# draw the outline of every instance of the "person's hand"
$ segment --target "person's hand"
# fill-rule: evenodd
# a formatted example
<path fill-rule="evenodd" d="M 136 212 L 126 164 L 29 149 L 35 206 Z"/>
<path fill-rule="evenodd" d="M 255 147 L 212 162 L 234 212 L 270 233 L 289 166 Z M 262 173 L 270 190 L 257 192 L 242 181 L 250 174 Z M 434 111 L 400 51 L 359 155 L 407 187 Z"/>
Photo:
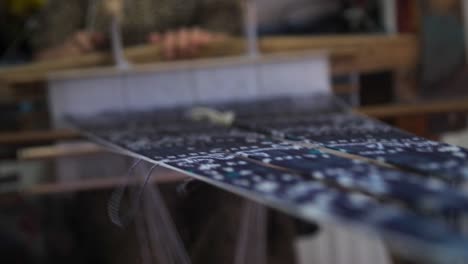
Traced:
<path fill-rule="evenodd" d="M 88 53 L 97 50 L 95 49 L 104 43 L 104 37 L 102 34 L 95 32 L 80 31 L 75 33 L 58 46 L 49 48 L 40 52 L 36 57 L 40 60 L 49 59 L 53 59 L 70 56 L 76 56 Z"/>
<path fill-rule="evenodd" d="M 197 56 L 201 48 L 211 43 L 224 39 L 226 36 L 222 34 L 205 31 L 198 28 L 187 29 L 183 28 L 182 29 L 168 32 L 163 34 L 157 33 L 153 33 L 149 35 L 149 42 L 152 44 L 156 44 L 161 45 L 164 58 L 169 59 L 189 58 L 192 57 Z"/>

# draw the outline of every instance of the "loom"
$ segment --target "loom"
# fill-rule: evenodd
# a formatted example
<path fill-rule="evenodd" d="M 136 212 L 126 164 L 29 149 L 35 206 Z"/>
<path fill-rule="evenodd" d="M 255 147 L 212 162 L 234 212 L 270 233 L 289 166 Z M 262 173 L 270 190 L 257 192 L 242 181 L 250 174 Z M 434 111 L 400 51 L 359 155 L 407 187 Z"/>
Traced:
<path fill-rule="evenodd" d="M 468 151 L 461 148 L 420 138 L 366 117 L 355 114 L 330 94 L 328 59 L 326 51 L 262 56 L 256 53 L 256 40 L 252 9 L 248 9 L 247 24 L 249 56 L 167 63 L 138 66 L 71 71 L 53 74 L 49 79 L 49 90 L 53 122 L 56 127 L 73 127 L 91 140 L 122 154 L 179 172 L 261 204 L 311 222 L 329 222 L 379 234 L 389 242 L 390 247 L 400 254 L 436 262 L 468 259 L 467 251 L 468 239 L 457 226 L 451 226 L 440 219 L 447 215 L 462 216 L 468 212 L 468 198 L 461 187 L 468 177 Z M 233 113 L 235 117 L 222 124 L 204 111 L 193 119 L 193 109 L 200 106 L 217 116 L 224 113 Z M 122 56 L 121 52 L 114 50 L 116 56 Z M 188 263 L 183 259 L 173 263 Z M 115 61 L 124 61 L 119 57 Z"/>

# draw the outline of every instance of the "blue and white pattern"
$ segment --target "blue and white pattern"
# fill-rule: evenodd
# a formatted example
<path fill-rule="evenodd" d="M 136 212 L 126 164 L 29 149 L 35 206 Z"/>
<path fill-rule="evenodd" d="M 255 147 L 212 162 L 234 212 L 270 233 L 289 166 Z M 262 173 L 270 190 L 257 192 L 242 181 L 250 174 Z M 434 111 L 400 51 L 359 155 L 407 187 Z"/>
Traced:
<path fill-rule="evenodd" d="M 308 177 L 286 172 L 268 167 L 231 155 L 226 155 L 219 157 L 206 157 L 202 159 L 189 161 L 183 160 L 167 162 L 169 166 L 205 177 L 210 182 L 228 190 L 243 195 L 310 221 L 334 221 L 372 228 L 385 233 L 389 233 L 400 238 L 410 237 L 424 243 L 435 245 L 443 245 L 453 249 L 466 245 L 467 241 L 449 229 L 434 221 L 425 219 L 397 206 L 381 203 L 375 198 L 355 192 L 344 192 Z"/>
<path fill-rule="evenodd" d="M 466 196 L 451 188 L 445 183 L 437 179 L 429 179 L 416 175 L 392 169 L 381 167 L 357 160 L 353 160 L 335 156 L 315 149 L 305 149 L 273 150 L 247 153 L 247 157 L 290 170 L 318 181 L 325 182 L 336 187 L 360 192 L 380 199 L 390 203 L 400 203 L 421 213 L 442 214 L 455 210 L 468 213 L 468 200 Z"/>
<path fill-rule="evenodd" d="M 265 114 L 260 113 L 250 116 L 245 109 L 232 127 L 223 127 L 203 122 L 197 122 L 184 119 L 182 110 L 153 113 L 129 113 L 125 116 L 108 114 L 83 122 L 74 122 L 81 131 L 99 142 L 114 146 L 163 166 L 177 170 L 222 188 L 310 221 L 331 221 L 379 231 L 390 239 L 397 238 L 416 254 L 427 254 L 427 250 L 435 247 L 434 256 L 446 258 L 457 255 L 468 260 L 468 238 L 453 230 L 434 216 L 456 213 L 462 215 L 468 214 L 468 197 L 450 185 L 455 181 L 461 181 L 467 178 L 467 151 L 457 147 L 422 139 L 370 119 L 348 113 L 343 113 L 333 107 L 322 107 L 312 114 L 306 113 L 306 108 L 296 107 L 285 108 L 287 114 L 277 111 L 268 111 L 268 103 L 264 102 Z M 337 156 L 326 148 L 354 154 L 411 169 L 414 173 L 369 163 L 365 161 Z M 305 147 L 303 143 L 313 143 L 325 149 Z M 294 140 L 301 144 L 290 143 Z"/>
<path fill-rule="evenodd" d="M 468 150 L 455 146 L 423 139 L 389 126 L 378 121 L 351 113 L 333 113 L 307 117 L 300 119 L 276 119 L 256 122 L 252 128 L 270 132 L 276 135 L 280 135 L 288 139 L 318 144 L 328 148 L 369 158 L 384 162 L 422 173 L 441 177 L 452 182 L 460 182 L 468 179 Z"/>

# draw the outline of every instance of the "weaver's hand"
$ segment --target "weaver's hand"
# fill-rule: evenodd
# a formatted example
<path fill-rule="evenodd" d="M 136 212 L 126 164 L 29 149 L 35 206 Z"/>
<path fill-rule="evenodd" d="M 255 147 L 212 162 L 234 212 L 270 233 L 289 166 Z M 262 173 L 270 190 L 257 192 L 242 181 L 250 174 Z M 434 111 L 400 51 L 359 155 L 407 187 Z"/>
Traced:
<path fill-rule="evenodd" d="M 198 28 L 192 28 L 188 29 L 182 28 L 182 29 L 168 32 L 163 34 L 157 33 L 153 33 L 149 35 L 149 42 L 153 44 L 158 44 L 162 46 L 162 51 L 164 58 L 169 59 L 188 58 L 197 56 L 201 48 L 211 43 L 224 39 L 226 36 L 222 34 L 205 31 Z"/>
<path fill-rule="evenodd" d="M 55 47 L 52 47 L 42 51 L 37 55 L 37 59 L 42 60 L 49 59 L 53 59 L 65 57 L 70 56 L 77 56 L 85 54 L 97 50 L 95 49 L 104 43 L 104 37 L 102 34 L 95 32 L 80 31 L 75 33 L 64 41 L 63 43 Z"/>

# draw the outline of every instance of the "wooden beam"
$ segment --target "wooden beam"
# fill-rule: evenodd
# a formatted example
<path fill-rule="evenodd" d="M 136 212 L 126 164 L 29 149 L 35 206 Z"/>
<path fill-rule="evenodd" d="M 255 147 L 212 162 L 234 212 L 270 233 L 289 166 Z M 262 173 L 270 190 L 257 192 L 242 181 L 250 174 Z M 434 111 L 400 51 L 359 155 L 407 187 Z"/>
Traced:
<path fill-rule="evenodd" d="M 87 191 L 103 189 L 112 189 L 120 186 L 123 184 L 127 183 L 127 179 L 123 176 L 118 177 L 100 178 L 95 178 L 65 181 L 61 182 L 39 183 L 19 190 L 22 194 L 29 195 L 47 195 L 83 191 Z M 183 174 L 176 172 L 164 170 L 151 177 L 149 183 L 169 183 L 182 181 L 188 177 Z M 129 184 L 136 184 L 139 182 L 134 180 L 129 182 Z"/>
<path fill-rule="evenodd" d="M 337 67 L 332 71 L 345 72 L 350 70 L 357 71 L 377 71 L 385 69 L 392 69 L 398 67 L 414 67 L 418 59 L 418 46 L 416 37 L 412 35 L 397 35 L 393 36 L 377 35 L 353 35 L 349 36 L 337 35 L 336 36 L 302 37 L 270 37 L 261 39 L 259 43 L 260 51 L 267 54 L 282 52 L 314 50 L 328 51 L 332 58 L 332 67 Z M 109 53 L 98 52 L 76 57 L 71 57 L 55 60 L 35 62 L 26 65 L 11 67 L 0 70 L 0 83 L 13 84 L 29 83 L 45 80 L 49 73 L 68 69 L 75 69 L 107 65 L 111 65 L 112 59 Z M 210 44 L 202 49 L 198 57 L 213 57 L 239 55 L 245 52 L 245 43 L 243 39 L 237 38 L 228 38 L 224 40 Z M 144 45 L 125 49 L 125 56 L 134 63 L 145 63 L 163 60 L 160 47 L 156 45 Z M 352 64 L 348 63 L 351 56 L 355 60 Z M 343 57 L 349 59 L 343 61 Z M 338 64 L 334 65 L 335 60 Z"/>
<path fill-rule="evenodd" d="M 58 144 L 47 146 L 30 147 L 21 149 L 17 151 L 17 158 L 23 160 L 51 159 L 55 158 L 64 157 L 86 155 L 98 153 L 109 152 L 107 149 L 96 144 L 86 141 L 82 141 L 80 142 L 66 143 L 62 144 Z"/>
<path fill-rule="evenodd" d="M 61 140 L 70 139 L 74 139 L 79 137 L 79 134 L 70 130 L 62 129 L 64 130 L 52 130 L 32 131 L 8 132 L 0 133 L 0 144 L 11 145 L 15 145 L 31 143 L 35 143 L 47 141 Z"/>
<path fill-rule="evenodd" d="M 422 102 L 410 104 L 394 104 L 373 106 L 361 107 L 356 110 L 357 112 L 376 118 L 402 117 L 407 116 L 423 114 L 448 113 L 451 112 L 468 112 L 468 97 L 463 99 L 451 100 L 438 101 L 430 102 Z"/>

